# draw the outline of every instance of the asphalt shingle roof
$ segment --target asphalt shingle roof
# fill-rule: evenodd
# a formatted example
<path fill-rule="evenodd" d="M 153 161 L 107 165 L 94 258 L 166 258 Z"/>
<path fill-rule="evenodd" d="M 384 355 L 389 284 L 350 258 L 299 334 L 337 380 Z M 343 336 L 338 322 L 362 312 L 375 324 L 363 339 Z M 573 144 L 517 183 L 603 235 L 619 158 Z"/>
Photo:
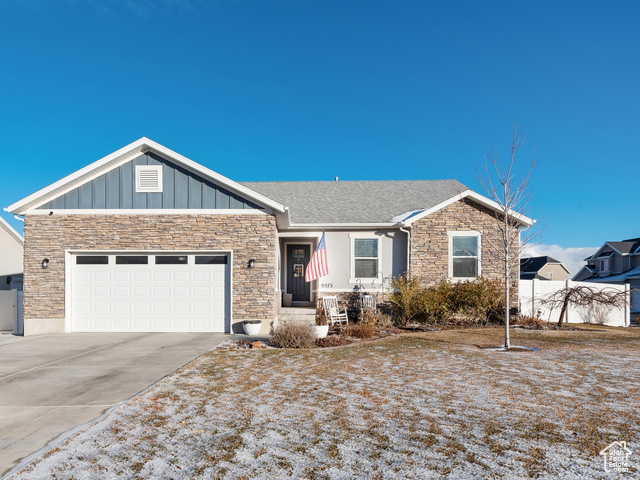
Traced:
<path fill-rule="evenodd" d="M 536 273 L 543 267 L 548 263 L 562 263 L 557 260 L 551 257 L 545 256 L 536 257 L 520 258 L 520 269 L 521 273 Z"/>
<path fill-rule="evenodd" d="M 456 180 L 422 180 L 420 181 L 376 181 L 258 182 L 239 182 L 244 186 L 286 206 L 289 207 L 292 222 L 321 224 L 340 223 L 382 223 L 391 222 L 393 218 L 408 212 L 429 209 L 469 189 Z"/>

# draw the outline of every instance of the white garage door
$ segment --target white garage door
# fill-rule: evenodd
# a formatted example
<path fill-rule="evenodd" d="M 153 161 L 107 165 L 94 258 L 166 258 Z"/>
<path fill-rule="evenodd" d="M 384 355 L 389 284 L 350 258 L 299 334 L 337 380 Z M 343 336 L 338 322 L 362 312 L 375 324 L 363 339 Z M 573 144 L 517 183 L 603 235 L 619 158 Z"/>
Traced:
<path fill-rule="evenodd" d="M 71 273 L 71 331 L 80 332 L 230 332 L 230 264 L 228 255 L 208 253 L 194 254 L 167 253 L 161 254 L 131 253 L 123 254 L 94 253 L 73 255 Z"/>

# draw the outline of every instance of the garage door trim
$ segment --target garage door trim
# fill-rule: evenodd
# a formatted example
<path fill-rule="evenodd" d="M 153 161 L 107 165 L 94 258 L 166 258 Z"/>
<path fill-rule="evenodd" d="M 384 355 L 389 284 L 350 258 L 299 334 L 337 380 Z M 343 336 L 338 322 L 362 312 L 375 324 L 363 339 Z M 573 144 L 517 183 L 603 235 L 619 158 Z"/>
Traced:
<path fill-rule="evenodd" d="M 233 250 L 186 250 L 182 249 L 178 250 L 124 250 L 120 249 L 114 250 L 101 249 L 97 250 L 83 250 L 65 250 L 65 332 L 72 332 L 72 271 L 75 264 L 75 256 L 80 255 L 174 255 L 180 254 L 187 255 L 226 255 L 228 258 L 228 284 L 226 290 L 226 301 L 228 305 L 228 313 L 225 319 L 225 333 L 229 333 L 232 331 L 233 319 Z"/>

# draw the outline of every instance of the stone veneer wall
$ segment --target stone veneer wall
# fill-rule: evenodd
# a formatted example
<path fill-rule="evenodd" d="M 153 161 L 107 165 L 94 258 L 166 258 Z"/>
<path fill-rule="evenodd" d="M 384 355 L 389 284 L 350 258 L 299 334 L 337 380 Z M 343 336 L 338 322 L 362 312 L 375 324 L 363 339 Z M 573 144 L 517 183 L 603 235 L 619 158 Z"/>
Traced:
<path fill-rule="evenodd" d="M 494 242 L 499 242 L 499 233 L 496 228 L 496 219 L 493 211 L 479 204 L 469 201 L 465 203 L 461 200 L 452 204 L 417 221 L 413 225 L 411 231 L 410 271 L 412 275 L 423 278 L 426 284 L 433 285 L 448 279 L 449 243 L 448 231 L 479 231 L 484 234 L 481 243 L 481 275 L 486 278 L 503 281 L 503 264 L 497 252 L 493 251 L 489 244 L 488 239 Z M 517 289 L 511 289 L 513 305 L 517 305 Z M 518 282 L 518 268 L 512 274 L 512 282 Z"/>
<path fill-rule="evenodd" d="M 275 301 L 276 275 L 276 232 L 275 217 L 267 215 L 56 215 L 52 216 L 26 215 L 24 229 L 25 248 L 24 267 L 24 314 L 26 331 L 28 319 L 65 319 L 65 250 L 233 250 L 232 279 L 232 314 L 234 323 L 247 319 L 259 319 L 271 321 L 276 317 L 278 305 Z M 46 257 L 51 261 L 47 269 L 41 268 L 41 261 Z M 247 263 L 253 257 L 256 267 L 248 270 Z"/>

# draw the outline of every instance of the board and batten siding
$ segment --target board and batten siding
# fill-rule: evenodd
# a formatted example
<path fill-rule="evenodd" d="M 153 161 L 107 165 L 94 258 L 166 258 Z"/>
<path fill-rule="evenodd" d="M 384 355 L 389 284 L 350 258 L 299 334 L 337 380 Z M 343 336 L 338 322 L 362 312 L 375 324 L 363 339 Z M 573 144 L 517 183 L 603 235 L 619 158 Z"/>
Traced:
<path fill-rule="evenodd" d="M 205 209 L 261 209 L 257 205 L 191 172 L 176 165 L 153 153 L 148 152 L 37 208 L 40 209 Z M 135 165 L 162 165 L 163 191 L 156 193 L 135 193 Z"/>

